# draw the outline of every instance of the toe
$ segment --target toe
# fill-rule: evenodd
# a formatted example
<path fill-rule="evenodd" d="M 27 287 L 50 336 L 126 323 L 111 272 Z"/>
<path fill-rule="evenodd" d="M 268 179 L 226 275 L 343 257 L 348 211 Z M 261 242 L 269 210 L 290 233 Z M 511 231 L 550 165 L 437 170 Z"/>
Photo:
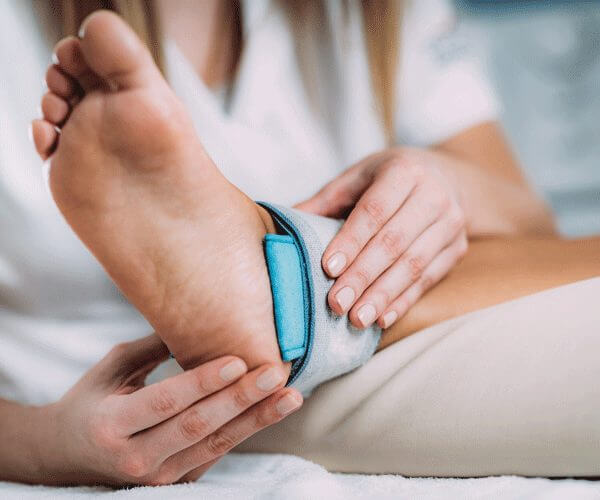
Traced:
<path fill-rule="evenodd" d="M 69 112 L 69 104 L 62 98 L 52 92 L 48 92 L 42 97 L 41 104 L 42 114 L 45 120 L 57 126 L 63 123 L 66 119 Z"/>
<path fill-rule="evenodd" d="M 42 159 L 47 159 L 54 149 L 58 138 L 58 134 L 54 126 L 46 120 L 38 120 L 33 121 L 31 125 L 31 134 L 36 150 Z"/>
<path fill-rule="evenodd" d="M 65 73 L 75 78 L 79 77 L 82 74 L 89 69 L 82 56 L 80 49 L 80 41 L 75 37 L 67 37 L 58 42 L 53 51 L 57 63 Z"/>
<path fill-rule="evenodd" d="M 73 79 L 62 72 L 57 65 L 51 65 L 47 71 L 45 78 L 48 89 L 52 92 L 65 99 L 68 99 L 75 95 L 77 91 L 77 84 Z"/>
<path fill-rule="evenodd" d="M 85 60 L 93 71 L 112 87 L 121 88 L 130 88 L 144 85 L 160 74 L 148 50 L 130 27 L 117 15 L 108 11 L 97 11 L 86 18 L 81 29 L 81 49 Z"/>
<path fill-rule="evenodd" d="M 60 41 L 55 47 L 53 53 L 57 64 L 63 73 L 77 80 L 85 91 L 100 85 L 100 80 L 89 67 L 85 60 L 81 51 L 81 43 L 79 39 L 75 37 L 67 37 Z"/>

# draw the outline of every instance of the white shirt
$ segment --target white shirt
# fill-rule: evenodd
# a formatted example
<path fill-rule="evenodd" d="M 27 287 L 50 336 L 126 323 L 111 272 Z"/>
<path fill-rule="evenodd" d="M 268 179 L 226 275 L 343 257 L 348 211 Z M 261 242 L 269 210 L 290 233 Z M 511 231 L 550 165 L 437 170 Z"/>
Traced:
<path fill-rule="evenodd" d="M 118 341 L 139 337 L 151 331 L 144 319 L 125 301 L 97 263 L 64 222 L 45 187 L 41 163 L 26 135 L 29 120 L 36 115 L 42 91 L 41 80 L 50 58 L 49 46 L 28 2 L 11 0 L 0 3 L 0 67 L 4 68 L 0 91 L 0 396 L 41 404 L 58 398 Z M 201 140 L 223 173 L 251 197 L 289 205 L 304 199 L 360 158 L 385 147 L 384 135 L 371 90 L 358 1 L 352 1 L 347 32 L 331 41 L 330 59 L 320 61 L 321 77 L 330 97 L 326 114 L 315 113 L 303 84 L 287 19 L 274 1 L 254 0 L 244 3 L 244 49 L 226 113 L 219 98 L 206 87 L 172 41 L 166 43 L 167 66 L 170 83 L 192 117 Z M 440 141 L 478 123 L 496 118 L 496 100 L 477 66 L 457 40 L 454 14 L 445 0 L 422 0 L 409 3 L 401 43 L 396 138 L 398 143 L 426 146 Z M 326 2 L 329 23 L 338 36 L 342 30 L 341 1 Z"/>

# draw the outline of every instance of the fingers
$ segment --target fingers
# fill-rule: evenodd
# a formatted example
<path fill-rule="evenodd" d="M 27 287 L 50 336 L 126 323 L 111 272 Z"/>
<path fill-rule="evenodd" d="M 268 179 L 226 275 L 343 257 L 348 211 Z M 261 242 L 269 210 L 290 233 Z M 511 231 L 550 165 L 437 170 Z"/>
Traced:
<path fill-rule="evenodd" d="M 396 262 L 373 283 L 360 298 L 353 307 L 349 315 L 351 322 L 358 327 L 364 328 L 370 325 L 385 311 L 389 304 L 402 294 L 406 289 L 425 275 L 425 282 L 430 281 L 430 276 L 424 274 L 425 270 L 440 252 L 459 236 L 459 232 L 462 231 L 462 221 L 456 222 L 451 216 L 445 216 L 431 226 L 415 240 Z M 458 254 L 454 258 L 455 263 L 459 258 Z"/>
<path fill-rule="evenodd" d="M 344 218 L 370 183 L 372 179 L 372 173 L 375 167 L 376 158 L 367 158 L 362 162 L 350 168 L 338 177 L 323 187 L 319 192 L 309 199 L 295 206 L 297 209 L 323 216 L 335 218 Z M 374 164 L 363 168 L 367 161 Z"/>
<path fill-rule="evenodd" d="M 397 168 L 395 164 L 391 164 L 382 170 L 373 183 L 359 199 L 342 228 L 325 250 L 322 261 L 324 270 L 332 277 L 337 277 L 348 268 L 371 239 L 376 235 L 403 204 L 416 186 L 416 180 L 409 168 Z"/>
<path fill-rule="evenodd" d="M 402 256 L 413 242 L 433 223 L 437 220 L 446 208 L 441 202 L 435 202 L 417 187 L 413 190 L 408 199 L 398 211 L 382 228 L 378 229 L 376 233 L 344 273 L 337 279 L 335 284 L 329 292 L 328 301 L 332 310 L 338 314 L 343 314 L 348 311 L 353 304 L 352 298 L 358 299 L 369 286 L 390 266 Z M 379 196 L 389 198 L 395 196 L 388 193 Z M 449 240 L 441 241 L 444 247 Z M 454 236 L 455 232 L 452 228 L 453 233 L 447 237 Z"/>
<path fill-rule="evenodd" d="M 247 367 L 241 359 L 231 356 L 227 356 L 209 362 L 180 374 L 157 383 L 153 384 L 127 395 L 116 395 L 107 402 L 109 410 L 116 416 L 114 421 L 122 436 L 128 436 L 163 422 L 178 414 L 195 403 L 220 390 L 234 382 L 246 373 Z"/>
<path fill-rule="evenodd" d="M 249 373 L 232 385 L 200 401 L 181 413 L 177 416 L 153 428 L 132 437 L 132 443 L 139 449 L 144 451 L 144 455 L 157 464 L 173 454 L 191 446 L 205 438 L 253 405 L 267 397 L 285 384 L 286 378 L 283 367 L 267 365 L 254 370 Z"/>
<path fill-rule="evenodd" d="M 208 469 L 207 464 L 211 464 L 239 444 L 260 430 L 275 423 L 296 410 L 302 405 L 302 398 L 299 392 L 290 388 L 284 388 L 224 425 L 201 441 L 172 456 L 163 463 L 160 474 L 166 479 L 176 480 L 183 475 L 188 480 L 195 480 Z"/>
<path fill-rule="evenodd" d="M 386 308 L 385 312 L 381 316 L 378 323 L 381 328 L 389 328 L 411 308 L 417 301 L 422 296 L 432 287 L 445 277 L 456 263 L 461 258 L 465 255 L 468 246 L 466 237 L 461 237 L 456 239 L 453 243 L 436 256 L 429 266 L 425 270 L 420 278 L 415 282 Z"/>
<path fill-rule="evenodd" d="M 221 456 L 196 468 L 192 470 L 177 480 L 178 483 L 194 482 L 204 475 L 204 473 L 220 460 Z M 171 474 L 167 469 L 167 472 L 163 474 L 166 479 Z M 166 484 L 172 484 L 170 483 L 163 483 Z"/>

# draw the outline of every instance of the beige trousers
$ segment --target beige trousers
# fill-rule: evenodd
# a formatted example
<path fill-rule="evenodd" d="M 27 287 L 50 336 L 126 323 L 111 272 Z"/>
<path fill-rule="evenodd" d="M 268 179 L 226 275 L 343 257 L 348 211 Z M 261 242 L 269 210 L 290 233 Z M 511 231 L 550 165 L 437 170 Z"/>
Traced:
<path fill-rule="evenodd" d="M 465 315 L 428 328 L 381 351 L 358 370 L 322 385 L 305 403 L 303 409 L 280 424 L 261 433 L 242 445 L 240 451 L 292 453 L 316 462 L 333 471 L 372 473 L 393 473 L 411 476 L 445 476 L 468 477 L 507 474 L 534 476 L 600 476 L 600 277 L 550 290 Z"/>

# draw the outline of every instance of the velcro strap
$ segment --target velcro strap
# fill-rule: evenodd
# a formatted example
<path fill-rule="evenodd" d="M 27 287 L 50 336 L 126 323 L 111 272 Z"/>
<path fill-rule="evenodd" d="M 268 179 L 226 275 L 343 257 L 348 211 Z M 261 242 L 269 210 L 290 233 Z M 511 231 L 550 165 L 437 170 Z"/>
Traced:
<path fill-rule="evenodd" d="M 264 240 L 266 261 L 270 279 L 273 302 L 275 323 L 281 356 L 284 361 L 291 361 L 303 357 L 307 349 L 308 337 L 308 327 L 306 319 L 306 310 L 303 269 L 300 254 L 294 238 L 288 235 L 266 234 Z"/>

